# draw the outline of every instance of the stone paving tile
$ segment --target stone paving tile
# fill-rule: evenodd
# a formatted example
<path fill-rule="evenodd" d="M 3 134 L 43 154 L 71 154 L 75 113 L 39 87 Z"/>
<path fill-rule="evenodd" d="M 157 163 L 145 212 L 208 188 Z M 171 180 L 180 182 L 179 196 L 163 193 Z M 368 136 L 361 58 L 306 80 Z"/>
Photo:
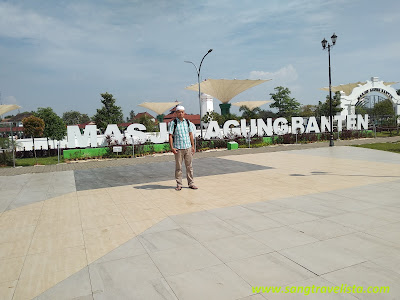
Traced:
<path fill-rule="evenodd" d="M 56 299 L 58 300 L 81 299 L 93 299 L 92 292 L 91 282 L 90 281 L 88 267 L 85 268 L 72 275 L 58 284 L 33 299 L 38 300 L 52 300 Z"/>
<path fill-rule="evenodd" d="M 374 287 L 389 286 L 390 290 L 390 293 L 370 294 L 366 293 L 358 294 L 354 294 L 354 296 L 360 299 L 396 299 L 400 298 L 400 278 L 399 274 L 379 266 L 371 262 L 365 262 L 326 274 L 321 277 L 337 285 L 341 285 L 345 282 L 348 286 L 363 286 L 366 290 L 369 286 Z"/>
<path fill-rule="evenodd" d="M 150 252 L 149 254 L 156 266 L 164 276 L 171 276 L 212 266 L 222 264 L 222 261 L 205 247 L 199 243 L 187 246 L 172 248 L 155 252 Z"/>
<path fill-rule="evenodd" d="M 224 264 L 205 268 L 172 276 L 165 277 L 167 281 L 179 299 L 194 299 L 192 300 L 214 299 L 227 300 L 243 298 L 252 294 L 251 286 L 230 268 Z"/>
<path fill-rule="evenodd" d="M 224 262 L 227 262 L 245 258 L 247 258 L 272 252 L 274 251 L 273 249 L 260 242 L 253 238 L 247 235 L 238 235 L 229 237 L 208 241 L 202 242 L 206 247 L 220 259 Z"/>
<path fill-rule="evenodd" d="M 364 264 L 379 277 L 365 277 L 365 282 L 371 282 L 376 278 L 390 285 L 389 274 L 396 280 L 399 254 L 397 215 L 400 211 L 400 187 L 399 172 L 388 162 L 396 157 L 373 151 L 360 151 L 363 160 L 355 159 L 358 148 L 330 148 L 280 153 L 250 152 L 255 154 L 219 158 L 214 161 L 232 162 L 230 166 L 226 165 L 224 174 L 197 177 L 201 189 L 194 192 L 187 189 L 178 194 L 168 186 L 174 180 L 168 177 L 168 182 L 156 181 L 157 176 L 151 177 L 152 182 L 132 186 L 127 178 L 121 181 L 127 185 L 73 192 L 76 178 L 69 176 L 63 189 L 63 176 L 51 176 L 47 173 L 19 175 L 21 183 L 15 185 L 8 196 L 17 195 L 27 187 L 38 193 L 46 191 L 48 199 L 5 211 L 0 213 L 0 248 L 6 272 L 2 272 L 0 287 L 0 299 L 27 298 L 50 299 L 62 294 L 72 286 L 77 285 L 76 291 L 71 291 L 71 296 L 86 299 L 130 298 L 136 299 L 242 299 L 270 298 L 264 294 L 253 295 L 251 284 L 265 285 L 271 279 L 282 285 L 301 282 L 312 284 L 332 284 L 350 277 L 353 268 Z M 108 173 L 109 167 L 97 172 L 98 179 L 105 178 L 106 186 L 111 186 L 115 180 Z M 140 218 L 158 208 L 165 215 L 147 219 Z M 113 213 L 123 217 L 110 225 L 104 216 Z M 90 229 L 82 228 L 95 215 L 99 221 L 92 220 Z M 87 295 L 87 277 L 90 273 L 91 289 Z M 19 282 L 14 280 L 18 270 L 22 270 Z M 21 269 L 18 263 L 22 259 L 27 262 Z M 133 209 L 142 210 L 141 215 L 133 214 Z M 353 220 L 341 216 L 350 215 L 358 217 Z M 332 279 L 317 277 L 332 274 Z M 6 184 L 10 177 L 0 177 Z M 0 204 L 8 199 L 0 197 Z M 23 249 L 18 257 L 16 249 Z M 26 247 L 17 245 L 25 241 Z M 113 175 L 122 175 L 120 170 Z M 81 243 L 82 232 L 85 244 Z M 43 248 L 37 246 L 43 241 Z M 348 273 L 339 271 L 350 269 Z"/>
<path fill-rule="evenodd" d="M 238 260 L 226 263 L 228 266 L 252 286 L 264 286 L 262 285 L 280 286 L 289 284 L 310 278 L 315 277 L 316 275 L 303 267 L 288 259 L 280 254 L 275 252 Z"/>
<path fill-rule="evenodd" d="M 150 163 L 142 165 L 126 166 L 115 168 L 104 168 L 85 170 L 78 170 L 74 172 L 77 190 L 85 190 L 106 187 L 110 187 L 121 186 L 131 184 L 141 184 L 169 180 L 173 178 L 174 162 L 160 162 L 158 163 Z M 269 168 L 260 165 L 236 162 L 220 158 L 211 158 L 194 159 L 193 164 L 196 177 L 217 175 L 257 170 L 263 170 Z M 213 167 L 218 164 L 218 168 Z"/>

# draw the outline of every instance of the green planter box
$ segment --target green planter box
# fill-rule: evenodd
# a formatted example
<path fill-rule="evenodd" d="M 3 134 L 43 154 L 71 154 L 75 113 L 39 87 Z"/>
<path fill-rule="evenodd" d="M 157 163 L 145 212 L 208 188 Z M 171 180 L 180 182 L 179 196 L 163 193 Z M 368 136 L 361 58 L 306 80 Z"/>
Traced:
<path fill-rule="evenodd" d="M 273 142 L 272 137 L 263 137 L 263 142 L 268 144 L 272 144 Z"/>
<path fill-rule="evenodd" d="M 227 149 L 230 150 L 238 149 L 238 143 L 236 142 L 228 142 L 227 145 Z"/>
<path fill-rule="evenodd" d="M 72 159 L 86 157 L 92 157 L 101 156 L 107 153 L 107 149 L 105 148 L 87 148 L 85 149 L 77 149 L 65 150 L 63 151 L 63 155 L 65 159 Z"/>

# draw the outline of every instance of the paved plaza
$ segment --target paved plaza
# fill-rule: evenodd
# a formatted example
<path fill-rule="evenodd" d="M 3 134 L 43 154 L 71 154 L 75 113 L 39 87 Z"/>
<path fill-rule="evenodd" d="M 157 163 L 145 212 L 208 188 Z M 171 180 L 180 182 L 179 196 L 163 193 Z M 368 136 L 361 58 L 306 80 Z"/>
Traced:
<path fill-rule="evenodd" d="M 190 299 L 246 299 L 251 300 L 274 299 L 400 299 L 400 154 L 346 146 L 304 148 L 300 146 L 289 151 L 261 152 L 226 152 L 222 155 L 198 155 L 194 161 L 195 181 L 200 190 L 185 188 L 179 192 L 174 190 L 174 163 L 171 155 L 164 159 L 130 160 L 136 163 L 92 168 L 76 167 L 72 170 L 1 176 L 0 211 L 0 299 Z M 389 294 L 290 294 L 254 293 L 252 287 L 261 286 L 314 286 L 343 286 L 390 286 Z"/>

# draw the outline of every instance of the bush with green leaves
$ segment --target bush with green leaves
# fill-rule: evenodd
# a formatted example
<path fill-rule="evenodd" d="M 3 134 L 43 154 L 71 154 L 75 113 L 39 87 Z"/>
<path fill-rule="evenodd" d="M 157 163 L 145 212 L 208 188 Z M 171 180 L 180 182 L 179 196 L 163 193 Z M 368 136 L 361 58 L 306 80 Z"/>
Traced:
<path fill-rule="evenodd" d="M 12 157 L 11 146 L 11 142 L 9 138 L 2 138 L 1 136 L 0 141 L 0 165 L 5 165 L 10 166 L 13 164 Z"/>

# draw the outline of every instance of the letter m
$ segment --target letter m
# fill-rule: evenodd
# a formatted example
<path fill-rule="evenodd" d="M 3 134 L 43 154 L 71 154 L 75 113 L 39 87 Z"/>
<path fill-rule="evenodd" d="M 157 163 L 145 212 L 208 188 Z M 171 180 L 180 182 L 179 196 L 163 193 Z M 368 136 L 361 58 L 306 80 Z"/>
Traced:
<path fill-rule="evenodd" d="M 72 125 L 74 126 L 67 126 L 67 130 L 68 148 L 74 148 L 78 147 L 82 148 L 90 146 L 95 147 L 97 146 L 97 126 L 95 125 L 86 125 L 84 132 L 84 134 L 82 135 L 78 126 L 76 125 Z"/>

